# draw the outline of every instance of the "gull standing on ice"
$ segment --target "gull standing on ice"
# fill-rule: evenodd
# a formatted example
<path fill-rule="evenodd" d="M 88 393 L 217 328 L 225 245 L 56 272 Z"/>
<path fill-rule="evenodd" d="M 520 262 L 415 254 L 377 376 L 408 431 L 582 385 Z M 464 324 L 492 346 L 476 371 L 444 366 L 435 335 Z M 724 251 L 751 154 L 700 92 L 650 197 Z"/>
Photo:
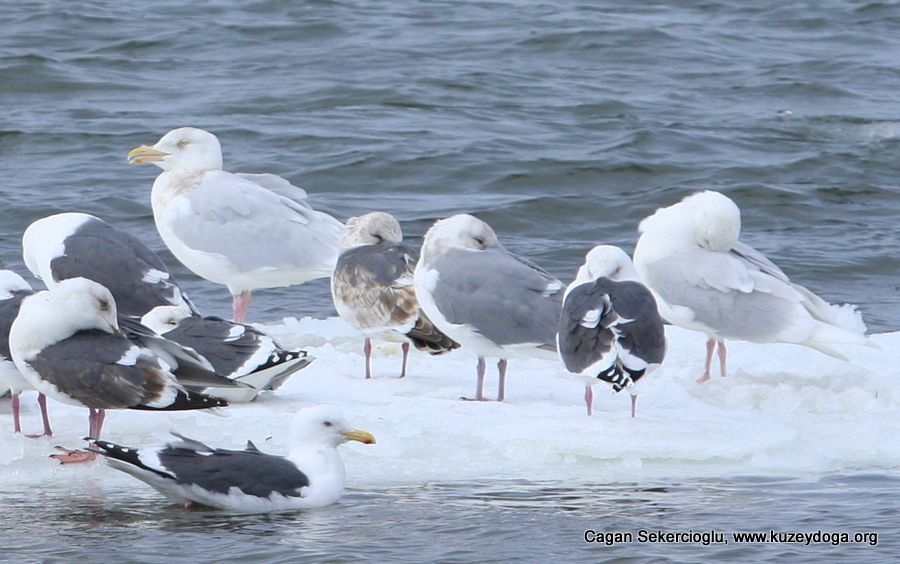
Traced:
<path fill-rule="evenodd" d="M 558 335 L 559 355 L 568 371 L 583 376 L 586 383 L 584 397 L 588 415 L 592 414 L 592 387 L 598 380 L 609 383 L 617 393 L 627 387 L 631 394 L 631 416 L 635 418 L 637 394 L 636 385 L 663 362 L 666 350 L 665 329 L 652 294 L 639 280 L 631 260 L 622 249 L 612 246 L 596 246 L 586 256 L 585 264 L 579 268 L 576 279 L 566 289 Z"/>
<path fill-rule="evenodd" d="M 21 374 L 12 360 L 9 348 L 9 335 L 11 327 L 18 314 L 21 303 L 24 299 L 34 293 L 30 285 L 18 274 L 9 270 L 1 270 L 0 275 L 0 386 L 9 388 L 11 396 L 11 404 L 15 433 L 21 433 L 20 414 L 20 395 L 22 391 L 35 389 Z M 26 435 L 32 438 L 40 436 L 52 436 L 52 431 L 49 420 L 45 394 L 38 393 L 38 402 L 41 412 L 43 424 L 43 435 Z"/>
<path fill-rule="evenodd" d="M 115 301 L 109 291 L 98 283 L 82 278 L 74 278 L 59 283 L 51 290 L 38 292 L 24 299 L 9 334 L 10 353 L 17 368 L 32 387 L 58 401 L 89 408 L 90 437 L 99 439 L 106 409 L 171 410 L 189 410 L 225 406 L 227 402 L 185 389 L 182 384 L 199 385 L 221 385 L 220 378 L 211 373 L 209 380 L 178 381 L 171 371 L 170 365 L 149 348 L 140 346 L 123 334 L 118 325 Z M 94 453 L 62 450 L 64 454 L 54 456 L 61 462 L 85 462 L 94 458 Z"/>
<path fill-rule="evenodd" d="M 94 216 L 82 213 L 60 213 L 37 220 L 27 228 L 23 237 L 23 256 L 27 267 L 51 288 L 64 279 L 82 277 L 98 282 L 109 290 L 115 300 L 119 315 L 140 319 L 141 323 L 173 342 L 192 349 L 219 375 L 248 385 L 244 387 L 207 389 L 207 393 L 235 402 L 252 401 L 262 390 L 274 390 L 296 372 L 314 360 L 303 351 L 283 349 L 269 336 L 254 328 L 215 317 L 203 317 L 169 272 L 160 257 L 140 240 Z M 141 329 L 130 322 L 123 329 Z"/>
<path fill-rule="evenodd" d="M 705 333 L 708 338 L 704 373 L 697 382 L 709 381 L 712 358 L 717 346 L 722 377 L 727 376 L 727 354 L 724 339 L 734 339 L 760 343 L 787 343 L 803 345 L 842 360 L 847 358 L 830 347 L 835 344 L 876 345 L 865 336 L 866 327 L 855 305 L 831 305 L 801 285 L 793 284 L 786 274 L 761 253 L 739 240 L 741 225 L 740 210 L 732 200 L 719 192 L 705 191 L 687 197 L 677 204 L 659 210 L 641 222 L 639 229 L 641 234 L 634 253 L 634 264 L 642 280 L 656 296 L 662 317 L 680 327 Z"/>
<path fill-rule="evenodd" d="M 336 310 L 342 318 L 365 335 L 364 347 L 366 378 L 371 378 L 371 338 L 402 342 L 403 359 L 400 377 L 405 378 L 410 341 L 419 349 L 437 355 L 456 349 L 459 345 L 435 327 L 418 305 L 414 284 L 414 269 L 420 255 L 415 249 L 403 243 L 400 224 L 393 216 L 382 212 L 375 212 L 349 219 L 340 244 L 341 253 L 331 280 L 331 291 Z"/>
<path fill-rule="evenodd" d="M 468 214 L 460 214 L 436 222 L 425 235 L 420 258 L 415 271 L 416 292 L 422 309 L 439 329 L 465 348 L 473 350 L 478 356 L 476 400 L 484 400 L 483 390 L 486 356 L 498 357 L 499 386 L 497 401 L 503 401 L 505 394 L 505 380 L 508 358 L 516 357 L 556 359 L 556 336 L 561 309 L 563 284 L 545 270 L 507 251 L 499 242 L 492 228 L 486 223 Z"/>
<path fill-rule="evenodd" d="M 110 466 L 129 474 L 153 487 L 171 501 L 187 508 L 197 504 L 238 512 L 257 513 L 317 508 L 335 503 L 342 495 L 345 478 L 344 464 L 337 447 L 346 441 L 358 441 L 368 445 L 376 442 L 369 432 L 352 429 L 342 415 L 332 408 L 322 406 L 301 410 L 291 423 L 291 441 L 289 457 L 264 454 L 249 440 L 245 450 L 229 450 L 210 447 L 198 441 L 173 433 L 180 440 L 160 447 L 130 448 L 99 440 L 92 440 L 92 447 L 105 457 Z"/>
<path fill-rule="evenodd" d="M 253 289 L 290 286 L 331 275 L 338 255 L 338 245 L 344 225 L 329 215 L 312 209 L 306 202 L 306 193 L 282 178 L 271 174 L 236 174 L 224 171 L 221 147 L 215 135 L 200 129 L 185 127 L 170 131 L 153 146 L 139 146 L 127 154 L 131 164 L 153 163 L 164 170 L 153 183 L 151 200 L 155 223 L 164 242 L 178 260 L 199 276 L 215 283 L 226 285 L 233 297 L 233 313 L 235 322 L 244 322 Z"/>

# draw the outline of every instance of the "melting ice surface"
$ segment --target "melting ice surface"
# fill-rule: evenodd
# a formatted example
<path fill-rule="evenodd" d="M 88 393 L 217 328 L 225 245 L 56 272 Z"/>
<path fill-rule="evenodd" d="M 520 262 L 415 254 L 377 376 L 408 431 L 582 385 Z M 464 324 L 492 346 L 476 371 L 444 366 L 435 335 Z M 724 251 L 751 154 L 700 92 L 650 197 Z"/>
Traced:
<path fill-rule="evenodd" d="M 458 399 L 475 391 L 474 357 L 462 350 L 438 358 L 415 352 L 410 357 L 410 377 L 399 380 L 399 346 L 386 344 L 376 352 L 373 381 L 363 380 L 362 337 L 339 319 L 315 320 L 304 318 L 268 327 L 285 346 L 304 346 L 317 360 L 278 390 L 250 404 L 232 405 L 217 416 L 200 412 L 166 413 L 115 411 L 108 413 L 103 434 L 107 439 L 135 447 L 167 440 L 170 428 L 217 446 L 241 448 L 249 438 L 267 452 L 285 453 L 286 428 L 292 413 L 302 407 L 326 402 L 340 407 L 353 425 L 375 433 L 379 443 L 371 446 L 352 444 L 342 447 L 350 488 L 387 487 L 461 480 L 555 480 L 590 483 L 743 475 L 812 477 L 833 472 L 879 472 L 900 466 L 900 369 L 890 356 L 900 342 L 900 332 L 873 336 L 882 350 L 848 346 L 840 348 L 852 361 L 844 363 L 803 347 L 729 342 L 730 375 L 701 385 L 693 383 L 702 370 L 705 336 L 668 326 L 669 354 L 662 368 L 648 378 L 639 395 L 637 419 L 630 419 L 628 393 L 615 394 L 601 383 L 595 387 L 595 416 L 585 416 L 582 383 L 548 360 L 511 360 L 505 402 L 468 402 Z M 87 428 L 87 410 L 49 402 L 55 435 L 52 439 L 26 440 L 9 433 L 8 402 L 1 402 L 0 467 L 6 484 L 52 485 L 82 472 L 112 484 L 135 484 L 132 478 L 101 465 L 79 471 L 49 463 L 46 457 L 53 445 L 80 447 Z M 32 394 L 23 394 L 25 431 L 39 431 L 40 419 Z M 496 392 L 496 372 L 490 363 L 486 388 L 489 396 Z"/>

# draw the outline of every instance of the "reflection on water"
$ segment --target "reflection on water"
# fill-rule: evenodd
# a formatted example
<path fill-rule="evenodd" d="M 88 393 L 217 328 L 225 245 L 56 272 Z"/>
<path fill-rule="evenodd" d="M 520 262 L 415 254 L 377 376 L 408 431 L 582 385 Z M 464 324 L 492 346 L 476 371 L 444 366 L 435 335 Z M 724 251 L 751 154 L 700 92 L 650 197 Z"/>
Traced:
<path fill-rule="evenodd" d="M 227 558 L 245 561 L 350 561 L 365 558 L 384 561 L 452 561 L 529 560 L 555 555 L 570 561 L 610 561 L 629 556 L 645 558 L 686 558 L 717 561 L 729 557 L 771 562 L 785 557 L 810 561 L 840 554 L 875 562 L 890 561 L 898 543 L 891 538 L 898 515 L 893 496 L 900 479 L 886 476 L 829 477 L 815 482 L 766 478 L 690 481 L 668 484 L 625 483 L 585 485 L 520 481 L 469 483 L 434 483 L 349 491 L 340 504 L 316 511 L 271 515 L 239 515 L 213 510 L 186 510 L 169 504 L 152 490 L 135 482 L 134 489 L 110 488 L 80 483 L 70 490 L 0 491 L 0 539 L 4 558 L 29 561 L 48 559 L 153 562 L 187 558 L 209 562 Z M 720 531 L 728 538 L 731 531 L 878 531 L 879 545 L 784 544 L 710 545 L 690 544 L 584 543 L 585 529 L 600 531 Z"/>

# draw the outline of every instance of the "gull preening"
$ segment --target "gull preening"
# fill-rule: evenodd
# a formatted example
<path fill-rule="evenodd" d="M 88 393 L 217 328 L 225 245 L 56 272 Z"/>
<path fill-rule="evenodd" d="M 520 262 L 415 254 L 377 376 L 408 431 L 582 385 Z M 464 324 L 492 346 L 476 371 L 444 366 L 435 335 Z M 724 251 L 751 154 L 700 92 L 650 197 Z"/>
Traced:
<path fill-rule="evenodd" d="M 634 263 L 643 282 L 653 291 L 663 318 L 678 326 L 705 333 L 708 338 L 704 373 L 697 382 L 709 381 L 712 358 L 717 346 L 722 377 L 727 376 L 727 354 L 724 339 L 734 339 L 760 343 L 789 343 L 807 346 L 836 358 L 846 360 L 845 356 L 832 348 L 834 344 L 874 345 L 865 335 L 866 328 L 861 316 L 854 305 L 832 305 L 802 286 L 792 283 L 786 274 L 761 253 L 739 240 L 741 225 L 740 210 L 732 200 L 719 192 L 705 191 L 687 197 L 678 203 L 658 210 L 640 223 L 640 237 L 634 253 Z"/>
<path fill-rule="evenodd" d="M 382 212 L 374 212 L 349 219 L 340 244 L 341 251 L 331 282 L 332 297 L 337 312 L 344 320 L 364 334 L 365 378 L 371 378 L 371 365 L 372 339 L 400 341 L 403 355 L 400 378 L 406 375 L 410 341 L 419 349 L 436 355 L 458 348 L 459 344 L 436 328 L 419 306 L 414 285 L 414 270 L 420 255 L 415 249 L 404 243 L 400 224 L 393 216 Z"/>
<path fill-rule="evenodd" d="M 187 390 L 183 385 L 227 385 L 231 382 L 212 373 L 192 371 L 189 380 L 178 383 L 170 364 L 150 348 L 125 335 L 119 328 L 115 302 L 110 292 L 100 284 L 83 278 L 73 278 L 58 283 L 53 289 L 39 292 L 23 299 L 9 335 L 10 354 L 17 368 L 34 389 L 60 402 L 89 408 L 90 437 L 99 438 L 107 409 L 170 410 L 204 409 L 227 405 L 225 401 Z M 62 462 L 85 462 L 94 458 L 93 453 L 61 449 L 64 453 L 55 457 Z"/>
<path fill-rule="evenodd" d="M 233 297 L 233 313 L 235 322 L 243 322 L 250 304 L 251 292 L 256 289 L 288 286 L 331 275 L 338 255 L 338 245 L 344 225 L 328 214 L 312 209 L 306 201 L 306 193 L 282 178 L 269 174 L 237 174 L 224 171 L 221 147 L 216 135 L 200 129 L 185 127 L 170 131 L 154 145 L 137 147 L 128 154 L 129 163 L 136 164 L 153 163 L 164 170 L 153 183 L 151 201 L 155 222 L 161 237 L 174 256 L 198 276 L 215 283 L 227 286 Z"/>
<path fill-rule="evenodd" d="M 436 222 L 425 235 L 420 259 L 415 271 L 415 287 L 421 307 L 438 328 L 466 349 L 472 350 L 478 355 L 476 400 L 484 400 L 485 357 L 497 357 L 499 380 L 497 401 L 504 401 L 507 359 L 514 357 L 556 358 L 556 335 L 561 308 L 563 284 L 548 272 L 506 250 L 488 224 L 468 214 L 460 214 Z"/>
<path fill-rule="evenodd" d="M 584 378 L 587 414 L 591 416 L 593 399 L 592 386 L 600 380 L 610 384 L 616 392 L 629 388 L 631 396 L 631 417 L 636 415 L 637 384 L 662 364 L 666 350 L 665 329 L 652 294 L 639 280 L 631 260 L 622 249 L 611 246 L 597 246 L 589 252 L 575 279 L 566 290 L 558 334 L 559 355 L 567 370 Z"/>
<path fill-rule="evenodd" d="M 95 450 L 105 456 L 109 465 L 133 476 L 153 487 L 171 501 L 185 507 L 197 504 L 240 512 L 255 513 L 317 508 L 335 503 L 342 495 L 345 478 L 344 464 L 336 447 L 348 441 L 357 441 L 367 444 L 375 444 L 375 438 L 368 432 L 352 428 L 343 416 L 333 408 L 323 406 L 301 410 L 291 423 L 290 453 L 287 457 L 264 454 L 249 440 L 244 450 L 229 450 L 210 447 L 201 442 L 173 433 L 179 440 L 159 447 L 131 448 L 100 440 L 91 441 Z"/>

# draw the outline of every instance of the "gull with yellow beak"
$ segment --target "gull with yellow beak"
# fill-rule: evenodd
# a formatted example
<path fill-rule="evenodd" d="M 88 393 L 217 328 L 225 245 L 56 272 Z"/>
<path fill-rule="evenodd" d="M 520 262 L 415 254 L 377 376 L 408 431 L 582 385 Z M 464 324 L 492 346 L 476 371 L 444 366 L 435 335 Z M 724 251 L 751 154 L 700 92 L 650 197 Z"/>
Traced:
<path fill-rule="evenodd" d="M 338 255 L 338 245 L 345 226 L 330 215 L 312 209 L 306 201 L 306 192 L 277 175 L 233 173 L 224 171 L 221 147 L 216 135 L 200 129 L 185 127 L 169 131 L 155 145 L 136 147 L 126 157 L 131 164 L 151 163 L 163 169 L 152 186 L 151 201 L 155 222 L 161 237 L 174 256 L 197 275 L 212 282 L 226 285 L 233 297 L 233 313 L 235 322 L 244 322 L 253 291 L 259 288 L 285 287 L 332 275 Z"/>
<path fill-rule="evenodd" d="M 344 417 L 333 407 L 321 406 L 301 410 L 291 423 L 290 453 L 287 457 L 264 454 L 249 440 L 244 450 L 229 450 L 210 447 L 198 441 L 173 433 L 179 440 L 162 446 L 138 449 L 125 447 L 101 440 L 92 441 L 92 448 L 105 456 L 109 465 L 130 474 L 154 488 L 172 501 L 187 508 L 197 504 L 245 513 L 259 513 L 317 508 L 335 503 L 342 495 L 345 478 L 344 464 L 336 447 L 348 441 L 357 441 L 366 444 L 376 443 L 373 435 L 365 431 L 352 429 Z"/>

